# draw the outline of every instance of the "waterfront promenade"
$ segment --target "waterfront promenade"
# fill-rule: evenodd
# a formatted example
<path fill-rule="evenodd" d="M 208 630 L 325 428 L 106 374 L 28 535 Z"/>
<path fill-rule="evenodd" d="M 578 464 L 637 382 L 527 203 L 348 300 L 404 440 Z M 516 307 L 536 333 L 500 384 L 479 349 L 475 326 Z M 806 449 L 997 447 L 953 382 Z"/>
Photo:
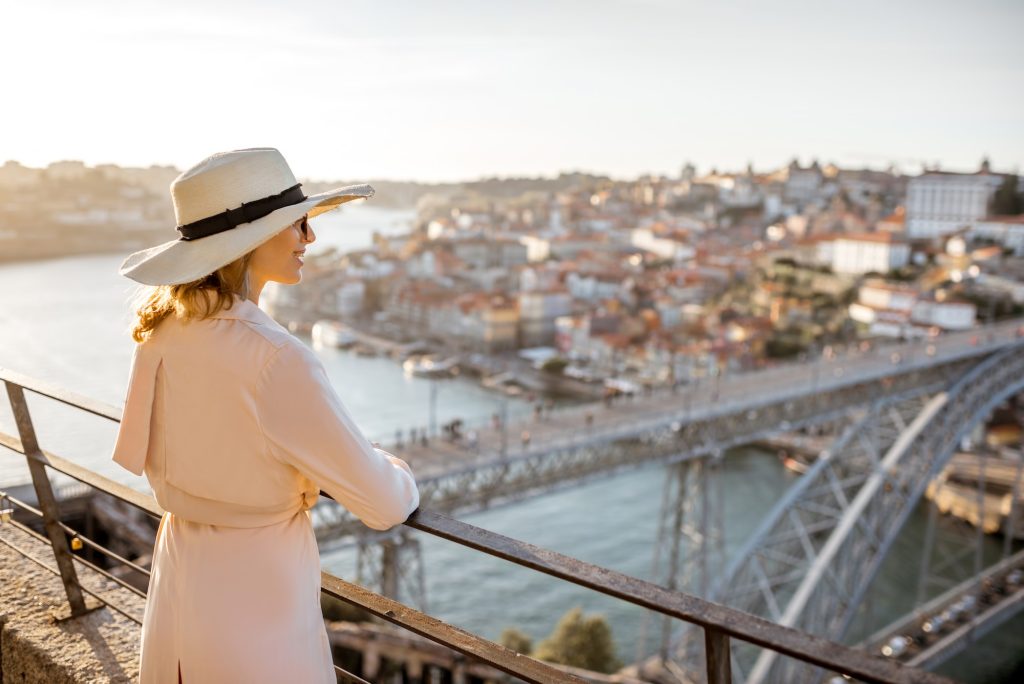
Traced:
<path fill-rule="evenodd" d="M 604 441 L 640 434 L 646 428 L 676 418 L 690 422 L 777 403 L 803 395 L 832 391 L 870 380 L 887 377 L 989 354 L 1018 340 L 1022 321 L 1010 321 L 977 331 L 947 334 L 929 341 L 921 340 L 877 346 L 865 352 L 857 351 L 829 359 L 823 358 L 805 363 L 789 363 L 765 370 L 702 379 L 696 382 L 629 395 L 620 395 L 608 401 L 589 402 L 542 411 L 541 418 L 531 417 L 501 424 L 500 418 L 462 426 L 462 438 L 455 442 L 442 436 L 430 436 L 425 446 L 422 441 L 384 444 L 414 465 L 419 479 L 430 479 L 502 458 L 577 446 L 583 442 Z M 475 447 L 466 436 L 471 430 L 476 433 Z"/>

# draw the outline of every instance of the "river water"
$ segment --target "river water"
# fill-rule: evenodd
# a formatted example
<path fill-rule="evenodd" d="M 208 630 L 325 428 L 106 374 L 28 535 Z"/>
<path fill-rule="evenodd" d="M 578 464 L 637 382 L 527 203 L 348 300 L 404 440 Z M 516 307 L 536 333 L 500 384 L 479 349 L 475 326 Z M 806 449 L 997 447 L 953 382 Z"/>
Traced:
<path fill-rule="evenodd" d="M 10 264 L 0 267 L 0 365 L 87 397 L 118 406 L 123 403 L 133 344 L 127 332 L 132 319 L 129 302 L 136 285 L 116 273 L 123 253 Z M 563 613 L 576 605 L 608 617 L 622 661 L 632 661 L 640 650 L 653 651 L 657 626 L 651 622 L 645 648 L 638 642 L 646 621 L 643 610 L 425 535 L 420 535 L 430 614 L 493 639 L 506 627 L 516 627 L 538 640 L 546 636 Z M 652 579 L 651 561 L 656 543 L 661 492 L 666 473 L 663 467 L 647 468 L 464 518 L 473 524 L 644 579 Z M 406 376 L 396 362 L 327 349 L 317 349 L 341 398 L 368 438 L 390 441 L 396 428 L 428 425 L 431 382 Z M 755 449 L 739 449 L 729 453 L 724 471 L 726 555 L 736 550 L 794 479 L 775 459 Z M 42 448 L 72 459 L 119 482 L 147 491 L 146 483 L 109 461 L 117 426 L 28 393 Z M 859 635 L 881 627 L 910 609 L 915 595 L 920 552 L 927 515 L 924 504 L 918 508 L 892 550 L 870 592 L 871 618 L 854 627 Z M 942 671 L 970 682 L 1019 681 L 1024 674 L 1024 620 L 1015 618 Z M 387 233 L 404 230 L 413 213 L 351 205 L 313 220 L 318 239 L 309 251 L 332 246 L 346 250 L 369 246 L 373 230 Z M 500 410 L 502 398 L 479 387 L 471 378 L 458 378 L 438 385 L 437 423 L 456 417 L 480 421 Z M 355 551 L 340 549 L 322 554 L 323 568 L 347 579 L 355 579 Z M 22 460 L 0 454 L 0 486 L 29 481 Z M 0 428 L 9 433 L 16 431 L 8 403 L 0 401 Z M 510 398 L 510 414 L 527 414 L 529 406 Z M 947 535 L 952 522 L 944 520 L 939 535 Z M 988 553 L 998 554 L 999 542 L 990 541 Z"/>

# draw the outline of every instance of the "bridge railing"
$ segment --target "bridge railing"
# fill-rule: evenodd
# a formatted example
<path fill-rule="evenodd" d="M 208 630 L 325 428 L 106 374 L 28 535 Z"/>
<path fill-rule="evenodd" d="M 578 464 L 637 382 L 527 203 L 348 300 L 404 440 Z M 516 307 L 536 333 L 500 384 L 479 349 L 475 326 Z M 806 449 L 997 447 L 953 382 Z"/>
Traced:
<path fill-rule="evenodd" d="M 481 552 L 697 626 L 703 629 L 707 681 L 716 684 L 732 681 L 730 639 L 738 639 L 857 680 L 898 684 L 917 682 L 949 682 L 945 678 L 883 659 L 695 596 L 676 591 L 511 538 L 430 511 L 418 510 L 403 524 Z M 11 519 L 10 509 L 4 509 L 3 518 L 51 544 L 73 618 L 105 604 L 101 597 L 86 590 L 77 579 L 76 560 L 140 595 L 145 595 L 116 576 L 72 553 L 85 545 L 147 577 L 151 573 L 61 522 L 59 507 L 46 468 L 50 468 L 158 518 L 165 514 L 155 499 L 40 448 L 25 397 L 26 390 L 115 422 L 120 422 L 121 410 L 0 367 L 0 379 L 4 382 L 19 435 L 0 434 L 0 445 L 25 457 L 37 497 L 38 509 L 3 493 L 0 508 L 5 500 L 42 519 L 46 538 Z M 321 591 L 527 682 L 584 681 L 566 671 L 514 651 L 322 571 Z M 346 681 L 361 682 L 359 678 L 338 668 L 339 675 Z M 88 607 L 83 596 L 89 592 L 100 604 Z M 138 623 L 139 619 L 113 605 L 109 606 Z"/>
<path fill-rule="evenodd" d="M 907 373 L 936 364 L 949 363 L 963 357 L 986 353 L 1019 341 L 1024 334 L 1024 319 L 1009 319 L 980 328 L 946 333 L 936 338 L 915 338 L 905 341 L 874 342 L 868 350 L 849 348 L 797 362 L 778 362 L 765 368 L 733 373 L 721 373 L 620 395 L 608 401 L 607 408 L 627 407 L 642 402 L 665 408 L 651 408 L 643 420 L 653 423 L 682 414 L 691 419 L 730 408 L 730 403 L 750 404 L 767 399 L 774 403 L 851 385 L 893 374 Z M 514 410 L 503 403 L 503 409 L 490 417 L 460 418 L 462 436 L 456 443 L 436 426 L 411 426 L 421 439 L 449 441 L 478 460 L 485 460 L 488 455 L 521 456 L 537 450 L 571 449 L 608 430 L 601 401 L 546 407 L 539 415 L 524 406 Z M 567 418 L 580 428 L 538 441 L 534 429 L 543 430 L 547 422 Z M 377 439 L 399 454 L 411 443 L 411 430 L 377 435 Z M 476 432 L 477 440 L 473 445 L 467 435 Z M 736 384 L 743 384 L 741 392 L 733 389 Z"/>

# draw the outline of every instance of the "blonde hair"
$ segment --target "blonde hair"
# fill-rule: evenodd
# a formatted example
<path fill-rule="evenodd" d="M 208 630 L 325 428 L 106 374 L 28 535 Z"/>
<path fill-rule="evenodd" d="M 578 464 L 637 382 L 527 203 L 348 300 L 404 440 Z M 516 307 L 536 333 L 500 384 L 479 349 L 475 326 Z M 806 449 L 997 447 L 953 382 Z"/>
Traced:
<path fill-rule="evenodd" d="M 161 321 L 170 316 L 186 321 L 195 319 L 202 320 L 232 306 L 235 293 L 247 299 L 251 291 L 249 265 L 254 250 L 200 279 L 182 284 L 148 287 L 141 290 L 132 307 L 136 313 L 136 319 L 131 328 L 131 336 L 138 344 L 147 341 Z M 207 298 L 207 293 L 214 294 L 215 298 Z"/>

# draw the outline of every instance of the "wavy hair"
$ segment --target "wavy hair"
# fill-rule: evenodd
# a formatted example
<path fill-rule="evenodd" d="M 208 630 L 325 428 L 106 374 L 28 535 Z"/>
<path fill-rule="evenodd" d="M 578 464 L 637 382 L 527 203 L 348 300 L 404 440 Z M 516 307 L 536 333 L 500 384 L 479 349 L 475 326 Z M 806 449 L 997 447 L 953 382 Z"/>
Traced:
<path fill-rule="evenodd" d="M 170 316 L 186 321 L 205 319 L 233 305 L 235 294 L 248 298 L 250 293 L 249 266 L 254 249 L 236 260 L 197 280 L 185 283 L 142 288 L 132 305 L 136 313 L 136 319 L 131 328 L 131 336 L 138 344 L 147 341 L 161 321 Z M 214 297 L 206 297 L 207 293 L 213 293 Z"/>

